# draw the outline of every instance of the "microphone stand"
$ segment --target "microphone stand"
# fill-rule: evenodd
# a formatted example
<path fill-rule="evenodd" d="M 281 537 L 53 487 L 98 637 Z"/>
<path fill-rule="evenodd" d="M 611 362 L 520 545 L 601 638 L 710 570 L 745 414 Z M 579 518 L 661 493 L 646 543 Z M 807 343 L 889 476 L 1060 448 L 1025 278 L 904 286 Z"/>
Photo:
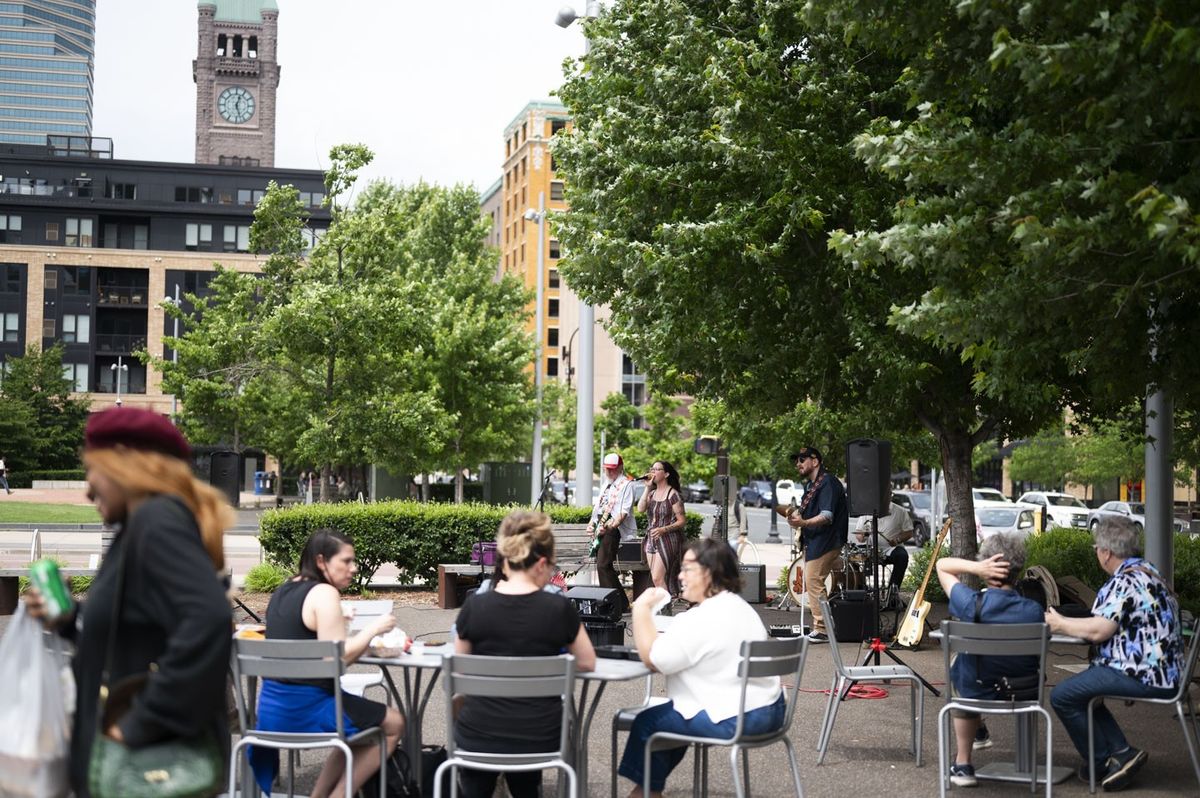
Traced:
<path fill-rule="evenodd" d="M 880 653 L 886 654 L 896 664 L 909 668 L 923 685 L 937 698 L 942 695 L 933 685 L 896 655 L 883 641 L 881 635 L 880 579 L 881 575 L 881 567 L 879 559 L 878 514 L 873 510 L 871 514 L 871 535 L 873 546 L 872 559 L 874 603 L 875 636 L 871 641 L 867 652 L 861 664 L 865 667 L 873 658 L 875 667 L 880 665 Z M 844 701 L 849 692 L 849 684 L 839 699 Z"/>
<path fill-rule="evenodd" d="M 553 468 L 545 475 L 539 495 L 534 505 L 534 510 L 543 511 L 544 507 L 544 500 L 549 488 L 550 482 L 555 472 Z"/>

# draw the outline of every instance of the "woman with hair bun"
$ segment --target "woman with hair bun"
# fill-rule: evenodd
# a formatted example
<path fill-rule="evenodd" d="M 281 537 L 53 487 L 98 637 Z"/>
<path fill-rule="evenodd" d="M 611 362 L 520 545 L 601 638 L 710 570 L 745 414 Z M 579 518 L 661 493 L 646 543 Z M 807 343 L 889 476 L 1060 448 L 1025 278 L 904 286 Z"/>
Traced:
<path fill-rule="evenodd" d="M 575 656 L 577 672 L 594 670 L 596 654 L 573 604 L 563 596 L 542 590 L 556 572 L 554 540 L 549 517 L 539 511 L 517 510 L 505 517 L 498 530 L 497 547 L 505 578 L 496 582 L 490 591 L 470 596 L 456 619 L 455 653 L 494 656 L 552 656 L 566 652 Z M 555 698 L 507 699 L 470 696 L 463 703 L 455 723 L 456 743 L 468 750 L 501 753 L 525 753 L 556 749 L 560 737 L 561 703 Z M 498 773 L 459 769 L 460 787 L 467 798 L 486 798 L 494 793 Z M 540 795 L 541 771 L 504 774 L 513 798 L 535 798 Z"/>
<path fill-rule="evenodd" d="M 668 461 L 655 461 L 647 477 L 649 483 L 638 504 L 638 511 L 647 513 L 649 518 L 644 548 L 654 586 L 669 591 L 673 598 L 679 596 L 679 583 L 678 576 L 682 552 L 686 543 L 685 535 L 686 519 L 681 493 L 680 477 L 674 466 Z"/>

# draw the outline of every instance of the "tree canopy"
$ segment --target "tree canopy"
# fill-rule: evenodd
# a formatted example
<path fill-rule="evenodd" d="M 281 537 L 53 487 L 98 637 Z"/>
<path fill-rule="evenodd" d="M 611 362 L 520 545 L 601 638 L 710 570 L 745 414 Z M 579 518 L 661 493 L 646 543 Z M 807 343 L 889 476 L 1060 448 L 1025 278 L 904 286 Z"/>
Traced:
<path fill-rule="evenodd" d="M 8 469 L 22 471 L 79 469 L 79 455 L 90 404 L 86 399 L 72 399 L 70 395 L 74 388 L 74 382 L 63 374 L 63 344 L 58 343 L 43 352 L 31 344 L 24 356 L 6 359 L 6 372 L 0 385 L 0 436 Z"/>

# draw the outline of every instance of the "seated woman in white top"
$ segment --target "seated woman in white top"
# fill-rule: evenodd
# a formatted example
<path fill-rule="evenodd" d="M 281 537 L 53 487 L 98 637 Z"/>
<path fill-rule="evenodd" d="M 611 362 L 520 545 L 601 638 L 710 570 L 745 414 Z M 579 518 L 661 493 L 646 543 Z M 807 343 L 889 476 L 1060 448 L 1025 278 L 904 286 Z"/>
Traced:
<path fill-rule="evenodd" d="M 767 632 L 756 612 L 740 596 L 740 579 L 736 558 L 726 542 L 704 538 L 689 545 L 682 558 L 680 574 L 681 596 L 696 605 L 675 618 L 664 634 L 658 634 L 651 609 L 665 592 L 657 588 L 644 591 L 633 606 L 634 639 L 641 659 L 650 669 L 666 674 L 668 703 L 642 711 L 634 721 L 618 772 L 635 783 L 629 798 L 642 798 L 645 744 L 653 733 L 663 731 L 725 739 L 733 737 L 741 692 L 741 680 L 737 673 L 742 641 L 767 639 Z M 753 735 L 779 729 L 784 720 L 785 704 L 779 677 L 752 678 L 747 689 L 745 731 Z M 655 751 L 651 759 L 651 796 L 661 796 L 668 775 L 685 756 L 686 747 Z"/>

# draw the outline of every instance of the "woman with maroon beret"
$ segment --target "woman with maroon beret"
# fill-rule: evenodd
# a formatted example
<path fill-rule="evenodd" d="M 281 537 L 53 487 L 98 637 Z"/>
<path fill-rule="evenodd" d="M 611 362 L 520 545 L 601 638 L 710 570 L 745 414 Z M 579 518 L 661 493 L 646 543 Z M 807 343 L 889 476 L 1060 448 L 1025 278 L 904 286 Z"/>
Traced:
<path fill-rule="evenodd" d="M 208 731 L 226 751 L 229 743 L 225 691 L 231 636 L 230 607 L 221 578 L 224 569 L 223 533 L 234 522 L 233 512 L 219 492 L 192 476 L 190 447 L 180 432 L 164 416 L 133 408 L 115 408 L 91 415 L 86 426 L 83 460 L 87 473 L 88 493 L 105 522 L 119 529 L 90 589 L 87 602 L 57 626 L 60 633 L 76 642 L 74 669 L 78 698 L 71 743 L 70 776 L 76 796 L 88 797 L 87 767 L 97 726 L 98 699 L 122 572 L 124 581 L 116 626 L 110 685 L 132 676 L 148 676 L 128 711 L 104 729 L 102 733 L 133 748 L 173 738 L 195 738 Z M 25 602 L 32 615 L 43 616 L 42 598 L 32 589 Z"/>

